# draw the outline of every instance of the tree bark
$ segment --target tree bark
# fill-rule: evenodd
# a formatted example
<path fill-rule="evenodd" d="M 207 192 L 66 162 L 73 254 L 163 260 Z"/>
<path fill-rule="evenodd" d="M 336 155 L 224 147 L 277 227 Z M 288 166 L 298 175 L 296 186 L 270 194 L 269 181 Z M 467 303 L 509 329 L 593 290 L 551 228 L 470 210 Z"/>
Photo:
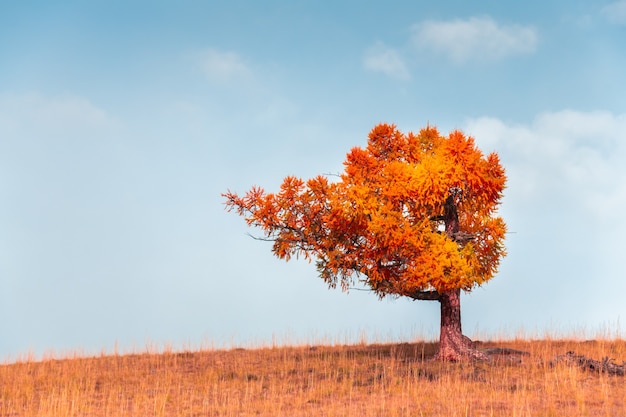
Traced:
<path fill-rule="evenodd" d="M 441 308 L 440 343 L 436 359 L 447 361 L 474 360 L 488 360 L 488 356 L 476 349 L 473 342 L 467 337 L 462 334 L 460 299 L 460 290 L 456 289 L 441 294 L 439 299 Z"/>

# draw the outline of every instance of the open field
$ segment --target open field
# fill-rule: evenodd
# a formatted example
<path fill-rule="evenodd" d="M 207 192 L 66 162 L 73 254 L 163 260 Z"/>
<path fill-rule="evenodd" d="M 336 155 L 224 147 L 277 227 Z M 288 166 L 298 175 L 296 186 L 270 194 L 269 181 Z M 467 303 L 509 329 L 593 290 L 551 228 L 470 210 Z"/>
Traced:
<path fill-rule="evenodd" d="M 488 363 L 442 363 L 427 361 L 437 347 L 431 343 L 412 343 L 339 346 L 288 347 L 133 354 L 0 364 L 0 416 L 351 416 L 626 416 L 626 378 L 590 372 L 563 363 L 551 364 L 555 356 L 571 351 L 594 358 L 614 357 L 619 364 L 626 358 L 626 341 L 598 341 L 516 340 L 493 343 L 480 343 L 479 348 L 504 347 L 526 351 L 531 354 L 516 360 L 503 356 Z"/>

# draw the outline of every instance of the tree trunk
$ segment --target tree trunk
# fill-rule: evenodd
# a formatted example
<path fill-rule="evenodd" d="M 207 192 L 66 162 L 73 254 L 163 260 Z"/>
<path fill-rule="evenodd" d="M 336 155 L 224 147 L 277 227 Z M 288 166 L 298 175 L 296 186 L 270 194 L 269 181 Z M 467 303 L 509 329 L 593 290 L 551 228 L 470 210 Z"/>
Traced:
<path fill-rule="evenodd" d="M 484 360 L 488 359 L 487 355 L 477 350 L 471 340 L 462 334 L 460 302 L 460 289 L 456 289 L 441 293 L 439 298 L 441 310 L 440 345 L 436 358 L 440 360 L 451 361 L 456 361 L 466 359 L 477 359 Z M 456 240 L 455 237 L 460 230 L 456 199 L 461 193 L 460 189 L 450 189 L 451 192 L 444 205 L 444 213 L 443 218 L 445 225 L 445 232 L 452 240 Z"/>
<path fill-rule="evenodd" d="M 472 341 L 467 337 L 462 334 L 460 300 L 460 290 L 456 289 L 440 294 L 441 316 L 440 339 L 439 349 L 435 359 L 447 361 L 472 360 L 487 360 L 488 356 L 476 349 Z"/>

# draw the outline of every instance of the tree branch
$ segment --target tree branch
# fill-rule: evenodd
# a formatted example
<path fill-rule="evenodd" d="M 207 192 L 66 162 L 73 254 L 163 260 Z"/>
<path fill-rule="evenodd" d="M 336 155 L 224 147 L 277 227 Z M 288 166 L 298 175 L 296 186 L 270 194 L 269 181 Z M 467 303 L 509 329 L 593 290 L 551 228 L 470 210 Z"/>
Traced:
<path fill-rule="evenodd" d="M 278 239 L 275 238 L 265 237 L 256 236 L 251 234 L 251 233 L 247 233 L 245 234 L 255 240 L 259 241 L 274 242 Z"/>
<path fill-rule="evenodd" d="M 352 291 L 353 290 L 358 291 L 373 292 L 373 290 L 372 289 L 364 288 L 351 287 L 347 287 L 347 289 Z"/>
<path fill-rule="evenodd" d="M 441 296 L 437 291 L 433 290 L 431 291 L 416 291 L 411 293 L 401 294 L 405 296 L 406 296 L 415 300 L 439 301 Z"/>
<path fill-rule="evenodd" d="M 458 232 L 452 233 L 451 236 L 453 240 L 463 245 L 470 241 L 475 239 L 477 237 L 473 234 L 460 231 L 459 231 Z"/>

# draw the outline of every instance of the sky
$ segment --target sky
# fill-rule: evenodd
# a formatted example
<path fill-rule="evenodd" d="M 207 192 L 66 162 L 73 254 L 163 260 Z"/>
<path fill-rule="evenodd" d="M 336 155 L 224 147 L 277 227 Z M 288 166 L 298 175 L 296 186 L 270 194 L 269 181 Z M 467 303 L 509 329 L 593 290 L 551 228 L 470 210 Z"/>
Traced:
<path fill-rule="evenodd" d="M 342 172 L 345 155 L 353 146 L 365 146 L 368 132 L 379 122 L 394 123 L 404 133 L 435 124 L 444 135 L 457 128 L 472 136 L 484 153 L 498 152 L 509 177 L 500 212 L 508 226 L 507 251 L 496 278 L 462 297 L 463 330 L 473 338 L 622 335 L 626 313 L 624 268 L 626 188 L 626 0 L 537 2 L 455 1 L 202 1 L 94 1 L 1 2 L 0 12 L 0 360 L 81 353 L 318 343 L 431 340 L 439 334 L 439 305 L 435 302 L 379 298 L 366 291 L 329 290 L 312 265 L 303 260 L 282 261 L 272 256 L 270 243 L 253 240 L 243 218 L 225 210 L 222 194 L 228 190 L 244 193 L 255 184 L 274 192 L 287 174 L 305 178 Z"/>

